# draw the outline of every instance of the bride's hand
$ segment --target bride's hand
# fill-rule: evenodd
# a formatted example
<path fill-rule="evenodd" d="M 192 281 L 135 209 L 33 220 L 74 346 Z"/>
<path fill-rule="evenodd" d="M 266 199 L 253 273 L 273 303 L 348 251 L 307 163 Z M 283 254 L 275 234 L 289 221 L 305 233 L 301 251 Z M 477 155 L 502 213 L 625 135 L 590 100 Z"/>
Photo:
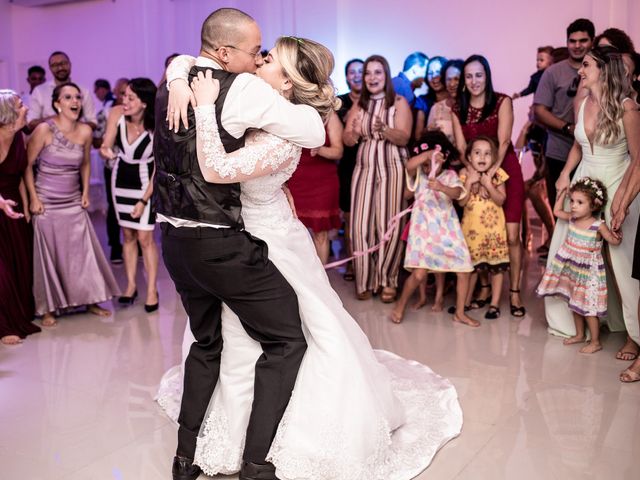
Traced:
<path fill-rule="evenodd" d="M 181 119 L 186 129 L 188 129 L 187 113 L 189 104 L 193 107 L 197 106 L 194 95 L 186 80 L 182 79 L 176 79 L 171 82 L 168 101 L 167 115 L 168 129 L 178 132 Z"/>
<path fill-rule="evenodd" d="M 212 78 L 212 70 L 206 70 L 206 72 L 199 71 L 197 77 L 192 80 L 191 86 L 198 106 L 214 104 L 218 97 L 220 88 L 219 81 Z"/>

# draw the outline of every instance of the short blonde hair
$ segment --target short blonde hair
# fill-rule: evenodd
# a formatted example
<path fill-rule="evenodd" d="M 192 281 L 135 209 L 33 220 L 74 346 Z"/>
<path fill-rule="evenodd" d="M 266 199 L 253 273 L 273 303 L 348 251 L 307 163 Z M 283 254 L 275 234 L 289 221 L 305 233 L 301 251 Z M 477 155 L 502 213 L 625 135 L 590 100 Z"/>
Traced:
<path fill-rule="evenodd" d="M 282 66 L 284 75 L 292 82 L 291 99 L 292 103 L 310 105 L 318 111 L 323 119 L 327 118 L 331 112 L 340 109 L 341 102 L 336 96 L 335 88 L 330 78 L 334 65 L 334 57 L 328 48 L 314 41 L 308 39 L 288 36 L 284 36 L 277 39 L 275 47 L 279 61 Z"/>
<path fill-rule="evenodd" d="M 18 95 L 15 91 L 8 89 L 0 89 L 0 126 L 3 126 L 13 124 L 16 120 L 18 116 L 18 112 L 16 108 L 16 99 L 20 97 Z"/>

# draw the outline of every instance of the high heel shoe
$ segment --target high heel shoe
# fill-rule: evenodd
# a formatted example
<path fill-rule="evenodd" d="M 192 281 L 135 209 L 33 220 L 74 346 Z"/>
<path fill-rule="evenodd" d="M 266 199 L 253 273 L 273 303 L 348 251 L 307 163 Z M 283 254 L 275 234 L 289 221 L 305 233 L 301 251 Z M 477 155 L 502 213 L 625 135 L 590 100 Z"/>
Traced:
<path fill-rule="evenodd" d="M 133 304 L 138 295 L 137 288 L 134 292 L 133 295 L 129 296 L 120 296 L 118 299 L 118 303 L 129 306 Z"/>
<path fill-rule="evenodd" d="M 517 317 L 521 317 L 525 316 L 526 312 L 526 310 L 524 306 L 516 307 L 510 300 L 510 311 L 512 316 Z M 515 293 L 520 293 L 520 289 L 514 290 L 515 289 L 511 289 L 509 290 L 510 294 Z"/>
<path fill-rule="evenodd" d="M 151 313 L 159 309 L 159 292 L 157 295 L 157 302 L 154 304 L 146 304 L 145 302 L 144 309 L 147 313 Z"/>

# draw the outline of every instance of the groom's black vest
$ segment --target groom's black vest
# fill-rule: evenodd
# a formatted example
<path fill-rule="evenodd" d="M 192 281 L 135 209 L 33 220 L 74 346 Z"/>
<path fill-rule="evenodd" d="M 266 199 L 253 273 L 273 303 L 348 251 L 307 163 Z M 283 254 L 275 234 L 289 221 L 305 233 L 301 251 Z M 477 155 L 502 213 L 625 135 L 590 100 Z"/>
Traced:
<path fill-rule="evenodd" d="M 195 117 L 192 107 L 188 106 L 188 130 L 181 123 L 179 133 L 170 132 L 166 121 L 168 102 L 168 92 L 164 82 L 159 88 L 156 98 L 155 112 L 154 153 L 156 171 L 154 185 L 154 206 L 157 213 L 168 216 L 205 223 L 227 226 L 238 229 L 244 228 L 241 217 L 240 188 L 239 183 L 229 184 L 215 184 L 207 182 L 203 176 L 197 159 Z M 193 67 L 189 74 L 189 82 L 200 71 L 213 70 L 213 77 L 220 81 L 220 92 L 216 103 L 216 119 L 221 139 L 225 149 L 228 153 L 244 147 L 245 137 L 237 139 L 227 132 L 221 124 L 221 113 L 227 94 L 237 75 L 218 69 Z"/>

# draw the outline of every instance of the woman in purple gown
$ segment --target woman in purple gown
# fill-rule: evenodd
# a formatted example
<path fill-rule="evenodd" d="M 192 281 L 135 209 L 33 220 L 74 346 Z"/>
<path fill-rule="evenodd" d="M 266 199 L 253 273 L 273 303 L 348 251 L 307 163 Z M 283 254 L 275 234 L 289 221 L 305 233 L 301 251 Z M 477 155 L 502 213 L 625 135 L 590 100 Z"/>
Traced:
<path fill-rule="evenodd" d="M 28 166 L 25 177 L 30 197 L 30 210 L 33 215 L 34 239 L 34 293 L 37 315 L 43 315 L 43 326 L 56 325 L 55 315 L 74 307 L 87 305 L 90 313 L 102 316 L 109 316 L 111 312 L 97 305 L 120 293 L 117 284 L 97 238 L 87 211 L 89 204 L 90 150 L 92 139 L 92 132 L 89 126 L 77 121 L 81 115 L 82 99 L 80 90 L 76 85 L 69 83 L 55 87 L 52 97 L 53 106 L 57 113 L 55 117 L 39 125 L 34 131 L 28 146 Z M 38 168 L 35 179 L 33 169 L 36 159 Z"/>
<path fill-rule="evenodd" d="M 24 127 L 27 109 L 18 95 L 10 90 L 0 90 L 0 342 L 8 345 L 19 344 L 27 335 L 41 331 L 39 327 L 30 322 L 34 319 L 34 305 L 32 293 L 32 232 L 28 223 L 29 215 L 25 208 L 26 202 L 26 193 L 23 181 L 23 175 L 27 165 L 27 160 L 23 136 L 20 130 Z"/>

